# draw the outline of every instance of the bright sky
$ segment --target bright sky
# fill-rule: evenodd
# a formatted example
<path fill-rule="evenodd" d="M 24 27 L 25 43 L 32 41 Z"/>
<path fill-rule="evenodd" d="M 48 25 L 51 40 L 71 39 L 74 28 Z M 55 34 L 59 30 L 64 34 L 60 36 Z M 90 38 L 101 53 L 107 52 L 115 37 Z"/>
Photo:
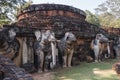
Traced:
<path fill-rule="evenodd" d="M 93 10 L 98 7 L 98 5 L 106 1 L 107 0 L 32 0 L 33 2 L 33 4 L 48 3 L 51 3 L 62 4 L 71 6 L 81 9 L 85 11 L 86 10 L 88 10 L 92 12 L 96 12 Z"/>

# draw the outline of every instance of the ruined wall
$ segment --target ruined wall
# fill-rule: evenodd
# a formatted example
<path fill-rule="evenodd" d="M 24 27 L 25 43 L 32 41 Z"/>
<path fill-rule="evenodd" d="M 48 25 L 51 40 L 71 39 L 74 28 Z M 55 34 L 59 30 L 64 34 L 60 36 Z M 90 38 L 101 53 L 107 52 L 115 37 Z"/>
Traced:
<path fill-rule="evenodd" d="M 97 33 L 102 33 L 110 39 L 114 39 L 115 35 L 116 34 L 109 33 L 111 32 L 106 29 L 101 28 L 95 25 L 91 24 L 86 21 L 85 20 L 86 16 L 85 12 L 79 9 L 69 6 L 57 4 L 38 4 L 36 5 L 32 5 L 27 8 L 23 10 L 18 13 L 18 20 L 14 25 L 8 26 L 4 26 L 7 27 L 13 27 L 15 28 L 17 33 L 17 37 L 19 37 L 21 42 L 21 47 L 23 44 L 22 38 L 25 37 L 27 38 L 32 37 L 34 38 L 34 31 L 37 29 L 50 29 L 55 32 L 56 37 L 57 39 L 61 39 L 64 35 L 64 33 L 68 31 L 72 31 L 76 36 L 78 40 L 78 45 L 77 43 L 78 48 L 78 52 L 75 53 L 84 54 L 84 58 L 86 55 L 90 55 L 89 52 L 91 51 L 90 48 L 90 43 L 93 38 L 94 38 Z M 20 57 L 18 57 L 19 61 L 19 65 L 21 63 L 20 59 L 23 59 Z M 20 53 L 22 56 L 22 47 Z"/>
<path fill-rule="evenodd" d="M 70 18 L 79 19 L 81 22 L 81 20 L 85 20 L 86 16 L 85 12 L 81 10 L 70 6 L 57 4 L 40 4 L 36 5 L 32 5 L 25 9 L 19 12 L 18 13 L 18 20 L 17 24 L 18 26 L 29 27 L 36 27 L 47 26 L 48 24 L 52 24 L 51 22 L 51 18 L 55 18 L 53 17 L 56 16 L 65 17 L 63 16 Z"/>
<path fill-rule="evenodd" d="M 81 10 L 70 6 L 57 4 L 38 4 L 36 5 L 32 5 L 27 8 L 23 10 L 18 13 L 18 23 L 17 21 L 16 26 L 22 27 L 44 29 L 50 29 L 54 31 L 57 37 L 63 36 L 66 31 L 71 31 L 76 34 L 77 37 L 84 38 L 91 38 L 95 37 L 95 34 L 99 33 L 103 32 L 101 33 L 107 33 L 102 29 L 100 28 L 95 25 L 93 25 L 85 21 L 86 16 L 85 12 Z"/>

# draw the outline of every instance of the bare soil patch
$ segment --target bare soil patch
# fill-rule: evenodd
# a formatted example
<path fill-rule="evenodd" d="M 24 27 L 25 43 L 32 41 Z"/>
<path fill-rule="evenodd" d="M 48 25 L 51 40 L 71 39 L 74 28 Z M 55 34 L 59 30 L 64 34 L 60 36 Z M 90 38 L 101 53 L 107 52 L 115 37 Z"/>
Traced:
<path fill-rule="evenodd" d="M 53 80 L 54 76 L 55 75 L 51 72 L 46 72 L 44 73 L 33 73 L 32 75 L 34 79 L 35 80 Z"/>

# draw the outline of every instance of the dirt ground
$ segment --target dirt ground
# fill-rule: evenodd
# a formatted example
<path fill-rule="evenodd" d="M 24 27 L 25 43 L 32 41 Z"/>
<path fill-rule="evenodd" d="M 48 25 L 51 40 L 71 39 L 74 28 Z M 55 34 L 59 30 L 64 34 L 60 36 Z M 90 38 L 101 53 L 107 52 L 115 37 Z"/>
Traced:
<path fill-rule="evenodd" d="M 53 80 L 54 76 L 53 74 L 55 73 L 52 72 L 48 72 L 44 73 L 33 73 L 32 75 L 34 79 L 35 80 Z"/>

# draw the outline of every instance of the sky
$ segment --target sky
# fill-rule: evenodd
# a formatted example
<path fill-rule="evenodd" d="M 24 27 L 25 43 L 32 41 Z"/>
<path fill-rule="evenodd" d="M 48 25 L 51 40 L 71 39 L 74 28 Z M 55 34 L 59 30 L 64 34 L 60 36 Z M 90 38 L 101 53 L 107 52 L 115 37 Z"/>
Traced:
<path fill-rule="evenodd" d="M 33 4 L 39 4 L 44 3 L 48 3 L 61 4 L 72 6 L 80 9 L 86 11 L 84 10 L 88 10 L 94 13 L 95 13 L 95 10 L 93 10 L 99 6 L 97 5 L 99 5 L 107 0 L 32 0 L 33 2 Z"/>

